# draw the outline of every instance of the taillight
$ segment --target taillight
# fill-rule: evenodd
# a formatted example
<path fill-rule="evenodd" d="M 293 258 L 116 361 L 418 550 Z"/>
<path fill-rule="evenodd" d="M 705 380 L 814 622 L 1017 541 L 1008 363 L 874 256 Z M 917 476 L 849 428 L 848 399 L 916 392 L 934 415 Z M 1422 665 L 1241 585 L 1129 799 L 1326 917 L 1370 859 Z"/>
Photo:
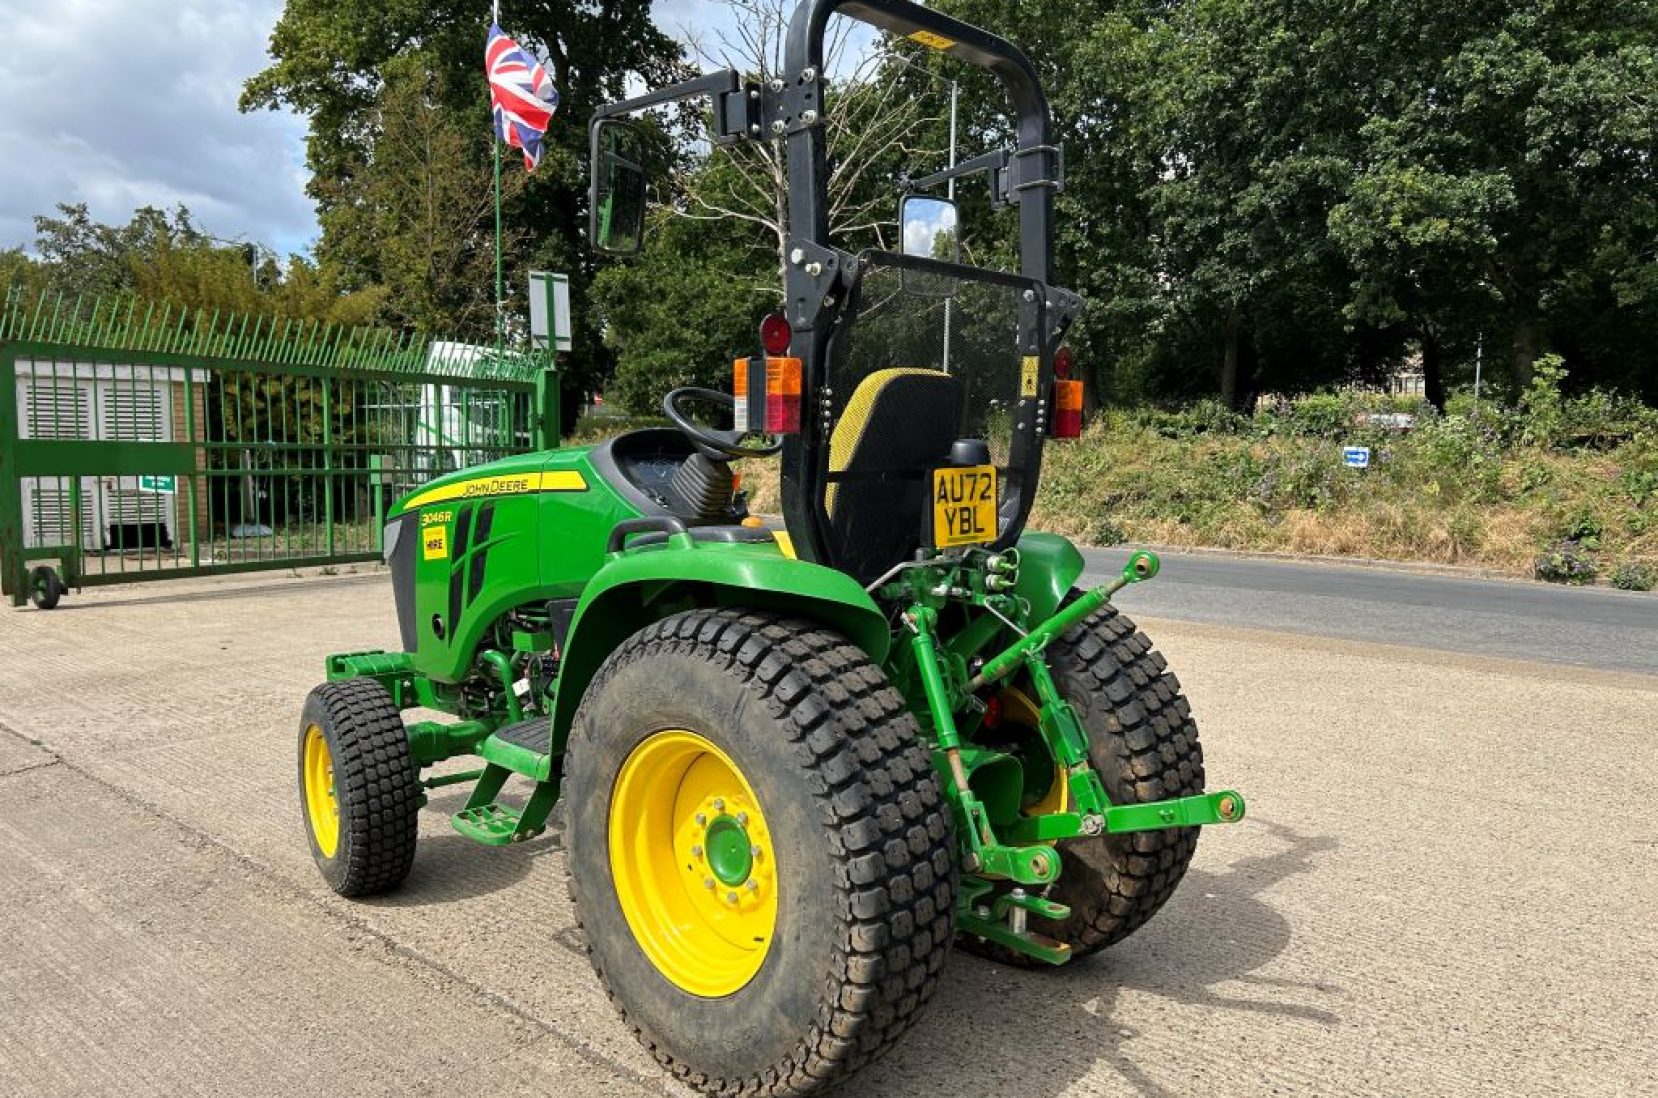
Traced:
<path fill-rule="evenodd" d="M 1050 437 L 1057 439 L 1074 439 L 1080 437 L 1082 426 L 1083 398 L 1083 381 L 1070 377 L 1075 367 L 1075 353 L 1068 347 L 1062 347 L 1055 353 L 1054 362 L 1053 403 L 1054 412 Z"/>
<path fill-rule="evenodd" d="M 801 430 L 802 362 L 796 357 L 756 356 L 735 360 L 733 390 L 735 401 L 734 427 L 738 432 L 750 431 L 774 434 L 796 434 Z"/>
<path fill-rule="evenodd" d="M 1069 379 L 1075 364 L 1075 353 L 1069 346 L 1063 346 L 1054 354 L 1054 376 L 1059 379 Z"/>
<path fill-rule="evenodd" d="M 791 357 L 767 357 L 765 366 L 766 388 L 765 431 L 772 434 L 796 434 L 800 432 L 802 381 L 802 364 L 800 359 Z"/>

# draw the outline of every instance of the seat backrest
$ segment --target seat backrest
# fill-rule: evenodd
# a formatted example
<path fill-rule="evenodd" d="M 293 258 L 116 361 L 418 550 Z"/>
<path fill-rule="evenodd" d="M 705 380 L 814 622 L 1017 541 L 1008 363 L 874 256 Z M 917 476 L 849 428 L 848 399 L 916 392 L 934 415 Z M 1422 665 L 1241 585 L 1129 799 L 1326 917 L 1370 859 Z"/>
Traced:
<path fill-rule="evenodd" d="M 958 379 L 935 369 L 893 368 L 873 372 L 861 380 L 835 424 L 831 437 L 824 503 L 836 564 L 864 583 L 913 554 L 919 544 L 927 497 L 927 471 L 946 462 L 952 443 L 959 437 L 965 410 L 965 388 Z"/>

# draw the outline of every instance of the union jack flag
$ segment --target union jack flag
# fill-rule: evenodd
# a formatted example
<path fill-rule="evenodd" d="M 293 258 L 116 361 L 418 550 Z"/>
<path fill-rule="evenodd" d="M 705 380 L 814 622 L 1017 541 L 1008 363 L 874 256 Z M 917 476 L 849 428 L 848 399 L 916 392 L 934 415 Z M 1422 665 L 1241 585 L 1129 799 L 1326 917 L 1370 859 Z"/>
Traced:
<path fill-rule="evenodd" d="M 486 70 L 490 86 L 496 136 L 508 145 L 523 150 L 527 169 L 533 172 L 542 158 L 542 138 L 560 101 L 551 79 L 542 64 L 534 60 L 496 24 L 491 25 L 486 43 Z"/>

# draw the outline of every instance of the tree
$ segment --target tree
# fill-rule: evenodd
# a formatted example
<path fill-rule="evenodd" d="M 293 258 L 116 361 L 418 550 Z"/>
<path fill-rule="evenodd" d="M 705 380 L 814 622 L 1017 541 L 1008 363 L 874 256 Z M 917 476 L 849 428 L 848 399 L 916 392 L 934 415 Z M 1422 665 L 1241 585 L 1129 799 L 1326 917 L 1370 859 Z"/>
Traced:
<path fill-rule="evenodd" d="M 86 203 L 57 205 L 58 217 L 35 216 L 36 246 L 54 287 L 73 294 L 108 295 L 131 292 L 134 288 L 134 255 L 152 255 L 163 249 L 211 246 L 210 238 L 194 224 L 189 210 L 181 204 L 171 212 L 148 206 L 137 209 L 128 225 L 110 225 L 94 221 Z"/>
<path fill-rule="evenodd" d="M 691 384 L 723 391 L 730 386 L 733 359 L 757 352 L 756 327 L 769 302 L 751 281 L 729 273 L 752 263 L 753 249 L 731 243 L 725 233 L 703 222 L 679 219 L 661 210 L 654 213 L 652 226 L 640 255 L 633 261 L 604 269 L 594 282 L 594 303 L 606 322 L 606 339 L 617 360 L 615 376 L 605 392 L 608 399 L 636 415 L 660 415 L 662 397 L 673 388 Z"/>
<path fill-rule="evenodd" d="M 194 311 L 264 315 L 349 324 L 369 323 L 377 314 L 385 293 L 377 286 L 349 293 L 335 270 L 302 257 L 290 257 L 284 268 L 260 245 L 211 238 L 182 205 L 170 212 L 148 207 L 140 208 L 125 226 L 95 222 L 84 204 L 58 206 L 59 217 L 36 217 L 38 261 L 18 252 L 0 253 L 0 285 L 9 281 L 29 295 L 52 290 L 72 299 L 80 295 L 115 296 L 129 295 Z"/>
<path fill-rule="evenodd" d="M 365 158 L 353 169 L 354 200 L 330 205 L 322 211 L 323 241 L 321 253 L 359 271 L 385 290 L 385 319 L 392 324 L 432 334 L 470 334 L 485 340 L 496 327 L 492 165 L 477 155 L 474 131 L 444 107 L 445 79 L 428 56 L 419 53 L 390 59 L 380 67 L 384 78 L 365 120 L 375 136 Z M 514 201 L 526 187 L 526 174 L 516 170 L 503 173 L 503 200 Z M 518 253 L 530 232 L 515 222 L 504 230 L 503 248 Z"/>
<path fill-rule="evenodd" d="M 1511 374 L 1516 391 L 1524 389 L 1545 339 L 1571 343 L 1581 332 L 1588 300 L 1612 300 L 1629 315 L 1654 300 L 1640 272 L 1653 264 L 1658 224 L 1658 7 L 1652 0 L 1599 0 L 1570 4 L 1536 0 L 1448 4 L 1438 0 L 1392 5 L 1390 39 L 1400 46 L 1378 59 L 1377 85 L 1392 90 L 1363 125 L 1351 194 L 1332 212 L 1331 227 L 1356 268 L 1355 303 L 1359 313 L 1413 318 L 1429 347 L 1447 314 L 1484 306 L 1509 332 Z"/>
<path fill-rule="evenodd" d="M 272 65 L 245 83 L 241 104 L 244 110 L 288 107 L 308 117 L 308 193 L 317 200 L 324 229 L 318 256 L 340 268 L 354 288 L 374 284 L 409 262 L 410 237 L 382 238 L 365 223 L 384 197 L 385 177 L 372 171 L 383 134 L 387 83 L 397 83 L 396 59 L 422 56 L 429 76 L 428 102 L 466 141 L 467 162 L 479 167 L 491 163 L 490 114 L 483 62 L 487 7 L 456 0 L 288 0 L 271 38 Z M 576 409 L 578 390 L 595 385 L 609 364 L 587 296 L 593 268 L 581 243 L 586 217 L 586 121 L 597 104 L 625 96 L 630 84 L 661 85 L 683 74 L 679 47 L 652 24 L 649 0 L 527 0 L 507 4 L 502 23 L 526 49 L 545 57 L 560 98 L 540 168 L 509 198 L 505 222 L 521 229 L 506 257 L 508 295 L 520 303 L 530 269 L 545 268 L 570 273 L 576 346 L 565 362 L 566 407 Z M 420 304 L 422 320 L 435 330 L 485 342 L 493 336 L 493 316 L 466 299 L 438 295 Z M 454 252 L 413 242 L 429 262 Z M 486 238 L 493 233 L 492 213 L 479 217 L 476 232 Z M 503 172 L 522 173 L 522 163 L 509 154 Z M 457 288 L 464 271 L 445 262 Z"/>
<path fill-rule="evenodd" d="M 941 118 L 937 96 L 915 95 L 915 81 L 904 79 L 907 54 L 887 44 L 852 57 L 848 40 L 853 24 L 845 20 L 835 28 L 825 49 L 823 110 L 829 172 L 826 186 L 830 234 L 844 247 L 855 249 L 862 243 L 897 247 L 887 228 L 895 222 L 896 178 L 907 165 L 938 154 L 942 144 L 933 142 Z M 756 278 L 757 287 L 780 296 L 788 230 L 787 148 L 783 140 L 746 140 L 709 149 L 707 158 L 691 157 L 675 183 L 680 200 L 669 206 L 677 216 L 695 220 L 745 223 L 761 231 L 777 266 L 777 281 L 768 274 Z M 784 75 L 786 34 L 793 5 L 789 0 L 719 0 L 731 14 L 735 31 L 693 41 L 692 48 L 703 60 L 729 68 L 763 85 Z"/>

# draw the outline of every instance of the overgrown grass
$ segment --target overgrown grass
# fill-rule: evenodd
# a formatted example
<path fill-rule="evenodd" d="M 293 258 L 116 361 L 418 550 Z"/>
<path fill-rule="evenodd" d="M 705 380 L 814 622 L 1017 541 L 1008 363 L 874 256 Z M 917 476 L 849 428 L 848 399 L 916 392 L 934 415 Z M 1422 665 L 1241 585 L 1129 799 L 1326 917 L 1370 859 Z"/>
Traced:
<path fill-rule="evenodd" d="M 1609 582 L 1636 589 L 1658 578 L 1658 411 L 1603 393 L 1563 398 L 1559 366 L 1544 359 L 1535 384 L 1517 409 L 1503 409 L 1457 397 L 1443 416 L 1424 404 L 1363 394 L 1315 394 L 1244 418 L 1208 402 L 1181 410 L 1112 410 L 1098 414 L 1079 441 L 1050 443 L 1030 525 L 1098 545 L 1122 542 L 1302 553 L 1475 566 L 1562 582 Z M 779 510 L 775 461 L 747 461 L 741 470 L 756 510 Z M 1341 453 L 1349 444 L 1372 449 L 1369 469 L 1346 468 Z M 1409 430 L 1400 431 L 1370 418 L 1404 410 L 1415 418 Z"/>

